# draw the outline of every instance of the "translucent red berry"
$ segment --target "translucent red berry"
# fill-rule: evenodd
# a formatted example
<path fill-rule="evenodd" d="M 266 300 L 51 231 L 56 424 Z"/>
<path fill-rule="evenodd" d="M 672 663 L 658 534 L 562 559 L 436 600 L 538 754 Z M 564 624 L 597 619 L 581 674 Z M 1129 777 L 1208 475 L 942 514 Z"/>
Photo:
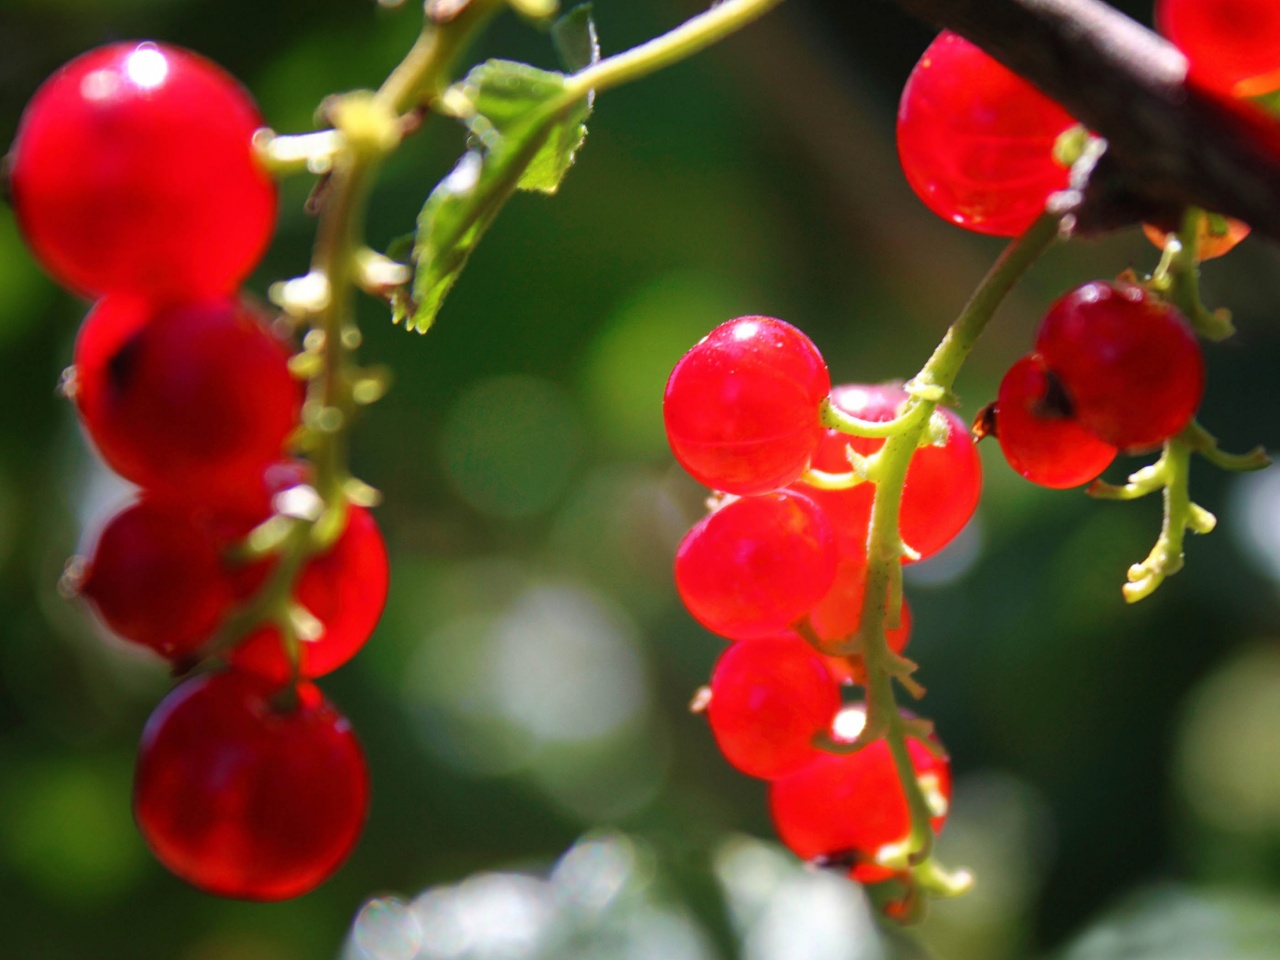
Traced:
<path fill-rule="evenodd" d="M 957 225 L 984 234 L 1013 237 L 1025 231 L 1043 211 L 1049 195 L 1068 186 L 1068 170 L 1053 158 L 1056 138 L 1076 124 L 1072 117 L 1037 89 L 958 35 L 944 31 L 930 44 L 911 73 L 900 99 L 896 139 L 902 166 L 911 187 L 931 210 Z"/>
<path fill-rule="evenodd" d="M 1280 89 L 1280 6 L 1272 0 L 1156 0 L 1155 19 L 1158 29 L 1187 56 L 1190 74 L 1195 81 L 1218 92 L 1238 97 L 1254 97 Z"/>
<path fill-rule="evenodd" d="M 37 257 L 53 276 L 72 289 L 91 296 L 117 292 L 186 297 L 233 292 L 254 267 L 271 238 L 276 214 L 276 188 L 256 159 L 251 141 L 262 120 L 246 91 L 219 67 L 189 51 L 161 44 L 129 42 L 97 48 L 65 64 L 38 89 L 23 114 L 10 156 L 13 200 L 19 224 Z"/>
<path fill-rule="evenodd" d="M 691 615 L 713 632 L 735 639 L 766 637 L 783 631 L 825 595 L 835 577 L 836 561 L 835 537 L 830 523 L 814 502 L 796 493 L 779 492 L 734 500 L 703 519 L 686 536 L 676 553 L 675 570 L 676 586 Z"/>
<path fill-rule="evenodd" d="M 899 520 L 899 533 L 907 545 L 925 558 L 939 551 L 965 526 L 976 508 L 981 490 L 981 463 L 965 423 L 951 410 L 939 407 L 935 414 L 946 426 L 943 446 L 923 446 L 914 453 L 906 477 Z M 837 491 L 820 490 L 801 483 L 794 487 L 820 504 L 837 530 L 842 557 L 864 557 L 874 488 L 868 483 Z M 896 384 L 838 386 L 831 391 L 831 402 L 838 408 L 861 419 L 879 422 L 894 419 L 908 394 Z M 827 430 L 812 463 L 817 470 L 840 473 L 849 471 L 846 446 L 865 456 L 878 451 L 885 441 L 850 436 L 835 430 Z"/>
<path fill-rule="evenodd" d="M 233 571 L 207 527 L 179 508 L 145 498 L 126 507 L 109 521 L 95 543 L 79 588 L 114 633 L 175 661 L 191 655 L 214 633 L 233 603 Z"/>
<path fill-rule="evenodd" d="M 365 644 L 380 618 L 388 592 L 389 565 L 384 541 L 371 514 L 364 508 L 350 506 L 346 528 L 329 550 L 308 560 L 295 585 L 292 599 L 314 617 L 321 631 L 318 636 L 300 640 L 300 676 L 312 678 L 327 674 L 347 662 Z M 235 647 L 230 660 L 237 669 L 281 681 L 293 676 L 277 627 L 257 629 Z"/>
<path fill-rule="evenodd" d="M 907 802 L 887 743 L 880 739 L 849 755 L 819 753 L 812 762 L 770 784 L 769 802 L 774 824 L 783 843 L 804 860 L 824 859 L 854 863 L 854 877 L 867 883 L 888 878 L 893 872 L 875 863 L 876 854 L 906 842 L 910 833 L 910 817 Z M 934 755 L 920 740 L 908 739 L 907 744 L 913 768 L 934 813 L 932 825 L 935 832 L 942 828 L 951 794 L 949 760 Z M 842 711 L 836 729 L 850 741 L 861 725 L 859 721 L 862 708 L 852 707 Z"/>
<path fill-rule="evenodd" d="M 721 656 L 710 680 L 711 699 L 706 712 L 716 741 L 729 763 L 748 775 L 770 780 L 797 769 L 816 755 L 812 737 L 829 729 L 841 703 L 838 685 L 817 654 L 793 637 L 782 636 L 732 644 Z"/>
<path fill-rule="evenodd" d="M 1041 323 L 1035 346 L 1045 365 L 1060 381 L 1078 424 L 1098 438 L 1121 449 L 1152 447 L 1181 431 L 1191 421 L 1201 401 L 1205 380 L 1204 362 L 1198 341 L 1186 320 L 1170 303 L 1151 295 L 1135 284 L 1098 282 L 1085 283 L 1055 302 Z"/>
<path fill-rule="evenodd" d="M 1046 487 L 1060 489 L 1088 483 L 1100 475 L 1113 460 L 1118 450 L 1079 426 L 1065 392 L 1054 376 L 1047 371 L 1038 354 L 1019 359 L 1002 378 L 995 407 L 995 431 L 1005 458 L 1013 469 L 1028 480 Z"/>
<path fill-rule="evenodd" d="M 816 347 L 804 334 L 783 320 L 749 315 L 721 324 L 687 353 L 674 368 L 666 388 L 663 406 L 667 435 L 675 457 L 694 478 L 714 489 L 741 495 L 757 494 L 780 488 L 803 474 L 822 435 L 818 408 L 830 389 L 829 373 Z"/>
<path fill-rule="evenodd" d="M 827 594 L 808 613 L 809 624 L 814 634 L 824 645 L 822 649 L 830 651 L 832 644 L 841 643 L 856 635 L 861 625 L 867 573 L 865 557 L 841 557 L 838 564 L 836 578 Z M 865 675 L 860 656 L 856 655 L 852 657 L 840 656 L 825 657 L 829 669 L 839 681 L 851 683 L 864 683 Z M 908 644 L 911 627 L 911 616 L 909 607 L 904 597 L 901 608 L 899 626 L 884 631 L 889 649 L 900 654 Z"/>
<path fill-rule="evenodd" d="M 159 860 L 176 875 L 210 894 L 253 900 L 279 900 L 303 894 L 327 879 L 347 857 L 361 832 L 368 804 L 369 784 L 365 759 L 346 719 L 309 682 L 299 685 L 294 704 L 288 691 L 254 677 L 232 672 L 194 677 L 180 685 L 164 699 L 149 720 L 143 734 L 134 785 L 134 814 L 142 835 Z"/>
<path fill-rule="evenodd" d="M 75 399 L 89 435 L 108 464 L 126 478 L 146 488 L 176 496 L 188 502 L 243 498 L 243 491 L 260 489 L 263 470 L 281 457 L 284 442 L 298 422 L 302 388 L 288 370 L 288 350 L 267 328 L 257 312 L 235 298 L 220 298 L 155 307 L 143 300 L 110 296 L 94 306 L 81 329 L 75 348 Z"/>

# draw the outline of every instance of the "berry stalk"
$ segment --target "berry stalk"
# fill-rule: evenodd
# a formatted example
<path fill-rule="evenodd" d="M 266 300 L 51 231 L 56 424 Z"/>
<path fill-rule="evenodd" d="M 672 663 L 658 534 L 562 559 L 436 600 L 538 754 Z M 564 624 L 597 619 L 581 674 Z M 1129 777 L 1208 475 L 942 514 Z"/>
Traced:
<path fill-rule="evenodd" d="M 928 735 L 927 724 L 904 717 L 898 709 L 893 688 L 895 678 L 916 696 L 918 688 L 909 678 L 915 666 L 890 650 L 885 630 L 899 618 L 902 595 L 901 563 L 906 548 L 899 533 L 899 517 L 907 469 L 918 446 L 929 442 L 928 426 L 936 405 L 948 396 L 961 366 L 995 311 L 1014 284 L 1054 241 L 1058 232 L 1058 218 L 1045 215 L 1004 250 L 917 376 L 906 387 L 911 396 L 895 422 L 901 427 L 872 458 L 871 472 L 875 486 L 867 548 L 868 565 L 859 641 L 867 672 L 868 714 L 865 730 L 849 748 L 854 749 L 882 736 L 889 746 L 910 810 L 912 827 L 908 848 L 900 852 L 903 867 L 911 869 L 913 880 L 922 889 L 938 895 L 956 895 L 968 886 L 967 874 L 949 875 L 930 861 L 934 834 L 929 820 L 935 815 L 914 770 L 907 744 L 908 736 Z"/>

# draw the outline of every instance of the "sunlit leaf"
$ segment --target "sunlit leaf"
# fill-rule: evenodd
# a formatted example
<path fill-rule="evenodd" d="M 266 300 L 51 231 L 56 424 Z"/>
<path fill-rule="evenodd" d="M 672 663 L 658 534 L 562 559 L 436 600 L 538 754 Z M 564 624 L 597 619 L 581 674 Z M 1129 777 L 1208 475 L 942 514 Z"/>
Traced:
<path fill-rule="evenodd" d="M 441 99 L 467 125 L 472 135 L 472 146 L 455 167 L 433 190 L 420 213 L 413 255 L 415 274 L 411 296 L 396 297 L 393 318 L 425 333 L 483 233 L 516 188 L 554 193 L 585 136 L 585 120 L 590 110 L 590 99 L 571 96 L 562 74 L 541 70 L 521 63 L 492 60 L 476 67 Z"/>

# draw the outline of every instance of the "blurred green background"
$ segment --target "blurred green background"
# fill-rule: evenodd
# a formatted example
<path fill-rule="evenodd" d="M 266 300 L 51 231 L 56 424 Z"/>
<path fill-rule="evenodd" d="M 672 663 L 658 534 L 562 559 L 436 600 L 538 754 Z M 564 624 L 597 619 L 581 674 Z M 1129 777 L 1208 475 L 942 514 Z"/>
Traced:
<path fill-rule="evenodd" d="M 130 821 L 129 790 L 136 736 L 168 684 L 164 669 L 107 643 L 55 587 L 63 564 L 121 491 L 94 462 L 56 385 L 85 305 L 54 288 L 24 251 L 8 208 L 0 208 L 0 958 L 51 960 L 365 960 L 562 958 L 860 960 L 882 957 L 1228 960 L 1280 955 L 1280 477 L 1234 478 L 1197 463 L 1193 494 L 1221 518 L 1217 533 L 1189 542 L 1188 569 L 1134 609 L 1119 598 L 1125 567 L 1145 556 L 1158 531 L 1158 503 L 1102 504 L 1025 484 L 983 443 L 986 489 L 977 519 L 950 550 L 909 573 L 914 657 L 959 781 L 941 858 L 976 871 L 980 885 L 908 935 L 878 936 L 857 888 L 802 868 L 772 843 L 762 784 L 732 772 L 687 704 L 723 647 L 680 608 L 669 575 L 675 544 L 699 514 L 704 493 L 672 464 L 661 429 L 660 396 L 670 366 L 713 325 L 744 312 L 783 316 L 811 334 L 839 383 L 910 376 L 1000 247 L 936 221 L 909 192 L 895 162 L 892 121 L 897 91 L 932 32 L 883 4 L 796 1 L 699 59 L 600 98 L 585 149 L 558 197 L 516 196 L 481 246 L 429 336 L 393 329 L 379 303 L 364 303 L 365 360 L 392 364 L 396 386 L 357 429 L 356 472 L 387 494 L 378 514 L 393 556 L 392 596 L 382 624 L 361 657 L 322 684 L 363 736 L 376 790 L 366 835 L 349 863 L 323 888 L 288 904 L 221 902 L 188 889 L 152 862 Z M 83 49 L 118 38 L 155 38 L 199 49 L 244 80 L 278 131 L 303 132 L 325 93 L 377 83 L 415 36 L 420 14 L 355 0 L 0 0 L 0 144 L 11 141 L 23 104 L 46 74 Z M 1206 299 L 1234 310 L 1240 335 L 1207 351 L 1211 379 L 1201 420 L 1231 447 L 1280 446 L 1275 390 L 1280 345 L 1277 251 L 1254 239 L 1205 270 Z M 1133 233 L 1053 250 L 1003 309 L 958 382 L 966 419 L 992 398 L 1001 372 L 1029 347 L 1039 313 L 1070 284 L 1154 265 L 1156 252 Z M 435 120 L 384 171 L 369 217 L 375 245 L 411 230 L 420 201 L 464 148 L 461 130 Z M 643 41 L 698 11 L 688 0 L 598 0 L 595 13 L 606 54 Z M 277 240 L 251 287 L 305 272 L 313 224 L 301 211 L 309 183 L 288 182 Z M 554 65 L 549 38 L 508 14 L 475 51 Z"/>

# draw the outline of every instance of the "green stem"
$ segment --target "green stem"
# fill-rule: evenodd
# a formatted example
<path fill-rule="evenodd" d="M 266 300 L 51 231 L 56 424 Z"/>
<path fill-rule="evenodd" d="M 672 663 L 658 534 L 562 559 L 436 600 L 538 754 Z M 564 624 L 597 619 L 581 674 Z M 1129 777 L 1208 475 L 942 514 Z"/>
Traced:
<path fill-rule="evenodd" d="M 888 646 L 884 628 L 892 610 L 895 616 L 901 602 L 901 563 L 905 548 L 899 533 L 899 515 L 908 465 L 924 436 L 937 401 L 949 395 L 960 367 L 995 311 L 1016 282 L 1057 237 L 1057 219 L 1046 215 L 1006 248 L 908 388 L 912 394 L 897 419 L 904 429 L 887 439 L 875 457 L 877 470 L 867 547 L 868 567 L 859 637 L 867 676 L 868 729 L 883 732 L 903 788 L 912 820 L 907 857 L 912 866 L 928 862 L 933 842 L 930 807 L 915 774 L 907 742 L 907 721 L 897 707 L 893 686 L 897 659 Z"/>
<path fill-rule="evenodd" d="M 610 89 L 641 78 L 694 55 L 762 16 L 780 4 L 783 0 L 724 0 L 709 10 L 687 21 L 669 32 L 624 52 L 604 59 L 566 78 L 566 89 L 575 100 L 584 97 L 591 92 Z"/>

